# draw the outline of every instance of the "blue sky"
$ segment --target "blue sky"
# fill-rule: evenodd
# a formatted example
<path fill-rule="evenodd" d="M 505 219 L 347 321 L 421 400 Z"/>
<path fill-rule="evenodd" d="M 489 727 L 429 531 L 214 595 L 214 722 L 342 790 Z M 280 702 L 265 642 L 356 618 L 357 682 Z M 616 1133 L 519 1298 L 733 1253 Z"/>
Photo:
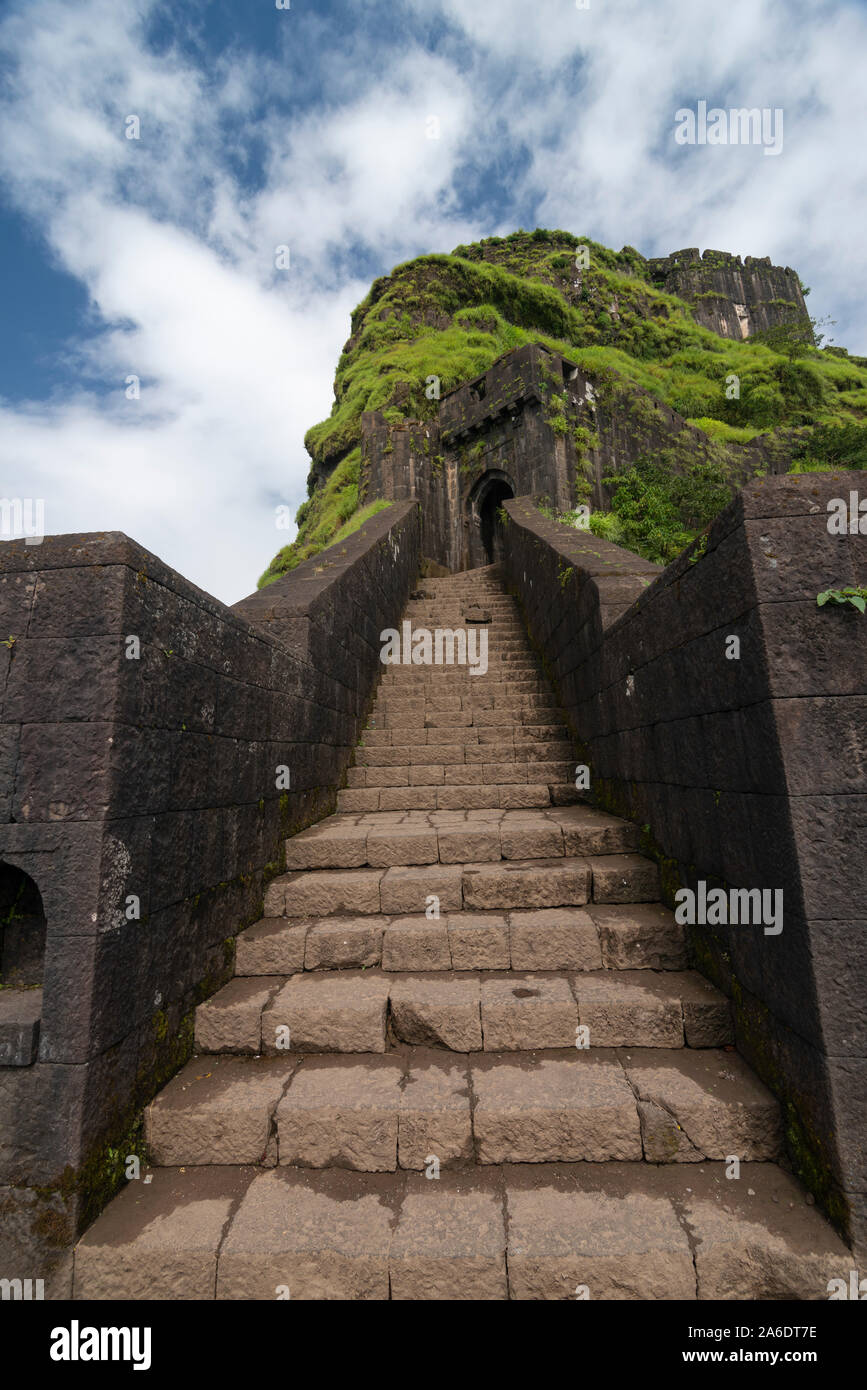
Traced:
<path fill-rule="evenodd" d="M 4 271 L 0 344 L 0 494 L 44 499 L 48 532 L 122 529 L 227 603 L 244 596 L 287 534 L 275 528 L 275 508 L 306 497 L 304 431 L 331 410 L 333 373 L 354 307 L 373 278 L 413 255 L 523 226 L 559 227 L 654 256 L 689 245 L 763 256 L 795 267 L 812 290 L 811 312 L 837 320 L 831 336 L 854 352 L 867 353 L 867 162 L 862 155 L 867 113 L 867 8 L 862 0 L 730 0 L 591 0 L 586 10 L 569 0 L 296 0 L 280 11 L 273 0 L 8 0 L 0 9 L 0 263 Z M 784 150 L 772 159 L 754 146 L 678 146 L 674 113 L 703 99 L 710 104 L 783 109 Z M 279 245 L 290 246 L 290 269 L 274 268 Z M 141 380 L 140 398 L 126 398 L 128 376 Z M 126 139 L 129 116 L 138 116 L 140 139 Z"/>

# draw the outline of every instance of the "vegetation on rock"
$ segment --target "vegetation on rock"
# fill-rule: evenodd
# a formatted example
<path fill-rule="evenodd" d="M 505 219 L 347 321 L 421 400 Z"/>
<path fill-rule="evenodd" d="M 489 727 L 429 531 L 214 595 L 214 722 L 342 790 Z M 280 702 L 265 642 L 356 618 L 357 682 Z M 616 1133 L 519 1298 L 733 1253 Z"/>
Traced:
<path fill-rule="evenodd" d="M 295 518 L 300 531 L 297 539 L 278 552 L 268 569 L 260 578 L 258 587 L 262 588 L 328 547 L 338 544 L 355 531 L 368 519 L 391 504 L 388 500 L 378 499 L 358 510 L 358 488 L 361 451 L 359 445 L 349 453 L 334 470 L 323 487 L 319 489 L 299 508 Z"/>
<path fill-rule="evenodd" d="M 537 229 L 457 247 L 451 255 L 423 255 L 377 280 L 352 316 L 351 335 L 338 361 L 332 415 L 309 430 L 305 442 L 314 464 L 307 486 L 311 497 L 298 511 L 298 539 L 281 550 L 259 582 L 266 584 L 334 541 L 357 509 L 362 412 L 381 408 L 389 421 L 431 419 L 438 406 L 425 392 L 429 377 L 438 376 L 442 393 L 487 370 L 501 354 L 531 341 L 562 353 L 593 378 L 615 389 L 642 387 L 720 444 L 745 443 L 759 434 L 782 429 L 805 431 L 795 444 L 796 467 L 804 471 L 867 458 L 867 359 L 851 357 L 842 348 L 822 346 L 816 323 L 803 317 L 742 342 L 723 338 L 697 323 L 689 304 L 654 285 L 646 259 L 630 246 L 618 252 L 565 231 Z M 712 462 L 693 478 L 665 480 L 664 460 L 656 459 L 620 476 L 609 522 L 596 517 L 596 525 L 619 531 L 621 543 L 658 558 L 671 558 L 721 497 Z M 729 400 L 725 385 L 736 376 L 740 394 Z M 564 430 L 566 421 L 555 408 L 550 423 Z M 637 515 L 643 506 L 657 508 L 646 521 Z"/>

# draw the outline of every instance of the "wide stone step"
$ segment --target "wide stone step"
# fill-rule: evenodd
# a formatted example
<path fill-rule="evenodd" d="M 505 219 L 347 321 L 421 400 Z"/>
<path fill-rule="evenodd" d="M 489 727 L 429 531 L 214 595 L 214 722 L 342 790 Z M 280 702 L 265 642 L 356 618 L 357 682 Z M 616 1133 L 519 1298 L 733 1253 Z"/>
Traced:
<path fill-rule="evenodd" d="M 425 744 L 410 753 L 415 761 L 396 765 L 392 760 L 349 768 L 347 774 L 348 787 L 352 790 L 401 787 L 464 786 L 495 786 L 499 784 L 564 784 L 574 772 L 576 764 L 573 759 L 561 761 L 543 756 L 539 757 L 494 761 L 500 751 L 495 745 L 466 745 L 481 750 L 481 757 L 475 753 L 472 759 L 465 759 L 464 745 L 456 745 L 453 749 Z M 497 797 L 491 803 L 477 799 L 475 804 L 497 806 Z M 539 745 L 544 756 L 546 745 Z"/>
<path fill-rule="evenodd" d="M 771 1163 L 744 1163 L 739 1181 L 728 1180 L 724 1163 L 655 1168 L 642 1163 L 555 1165 L 541 1176 L 536 1166 L 492 1166 L 483 1171 L 442 1171 L 437 1181 L 415 1171 L 372 1174 L 279 1167 L 265 1172 L 248 1167 L 193 1167 L 158 1169 L 127 1186 L 83 1236 L 75 1249 L 73 1295 L 76 1300 L 437 1300 L 690 1300 L 827 1300 L 829 1280 L 841 1278 L 848 1287 L 852 1256 L 792 1177 Z"/>
<path fill-rule="evenodd" d="M 453 725 L 449 727 L 418 727 L 412 730 L 381 724 L 373 716 L 364 730 L 356 750 L 358 755 L 372 749 L 389 746 L 417 749 L 427 745 L 453 748 L 459 745 L 493 745 L 510 751 L 515 745 L 528 745 L 540 742 L 569 743 L 572 757 L 572 743 L 567 728 L 561 723 L 528 725 L 514 722 L 498 725 Z M 364 765 L 365 758 L 356 756 L 354 765 Z"/>
<path fill-rule="evenodd" d="M 519 650 L 531 656 L 534 652 L 525 629 L 513 619 L 498 616 L 486 603 L 483 608 L 491 615 L 491 621 L 486 623 L 468 621 L 463 615 L 452 615 L 434 614 L 415 611 L 405 613 L 402 622 L 410 622 L 413 638 L 420 631 L 435 634 L 437 630 L 453 633 L 487 633 L 489 647 L 496 645 L 498 650 Z M 396 629 L 403 639 L 402 623 Z M 447 643 L 450 639 L 445 637 L 441 641 Z"/>
<path fill-rule="evenodd" d="M 424 743 L 417 746 L 403 743 L 359 748 L 356 753 L 356 767 L 455 767 L 463 763 L 475 767 L 520 767 L 527 771 L 527 764 L 554 763 L 574 769 L 575 761 L 569 742 L 530 740 L 525 742 L 460 742 L 440 744 Z"/>
<path fill-rule="evenodd" d="M 440 863 L 457 863 L 627 853 L 638 849 L 639 829 L 634 824 L 581 805 L 570 807 L 520 811 L 491 811 L 490 815 L 469 820 L 458 813 L 371 813 L 357 815 L 338 813 L 286 841 L 286 866 L 289 871 L 310 869 L 406 866 Z M 456 783 L 486 769 L 457 764 L 440 770 L 453 776 Z M 497 773 L 497 777 L 481 777 L 477 780 L 510 783 L 509 768 L 492 766 L 487 771 Z M 420 779 L 433 769 L 418 767 Z"/>
<path fill-rule="evenodd" d="M 510 604 L 489 596 L 483 596 L 475 599 L 463 599 L 446 603 L 426 603 L 410 601 L 402 617 L 402 621 L 412 621 L 413 626 L 486 628 L 490 631 L 507 631 L 527 641 L 527 630 L 514 603 Z"/>
<path fill-rule="evenodd" d="M 403 615 L 403 620 L 412 620 L 414 625 L 478 626 L 490 629 L 507 628 L 526 639 L 526 630 L 517 614 L 516 605 L 488 596 L 482 596 L 475 600 L 462 600 L 455 603 L 441 604 L 410 600 Z M 473 622 L 468 610 L 478 605 L 490 619 L 487 623 Z"/>
<path fill-rule="evenodd" d="M 365 731 L 357 750 L 359 754 L 381 747 L 409 748 L 413 750 L 412 755 L 403 761 L 410 762 L 422 755 L 420 750 L 427 745 L 449 750 L 449 756 L 440 761 L 463 760 L 458 751 L 460 747 L 485 748 L 491 745 L 508 756 L 517 751 L 529 758 L 550 756 L 547 747 L 537 749 L 534 745 L 555 743 L 562 746 L 569 743 L 567 730 L 560 724 L 496 726 L 464 726 L 447 729 L 418 729 L 413 731 L 411 742 L 405 730 L 384 728 L 372 723 Z M 493 754 L 473 753 L 475 760 L 492 760 Z M 357 765 L 364 765 L 365 758 L 357 758 Z"/>
<path fill-rule="evenodd" d="M 496 612 L 487 604 L 482 604 L 483 609 L 492 616 L 489 623 L 476 623 L 469 621 L 461 614 L 447 614 L 418 611 L 406 612 L 402 621 L 411 621 L 413 637 L 417 642 L 419 632 L 429 632 L 434 640 L 437 631 L 444 633 L 466 633 L 468 638 L 471 633 L 486 633 L 489 651 L 518 650 L 528 655 L 534 655 L 534 650 L 524 627 L 512 617 Z M 444 645 L 451 642 L 453 638 L 444 636 L 440 639 Z M 399 624 L 396 628 L 403 642 L 403 629 Z"/>
<path fill-rule="evenodd" d="M 552 707 L 550 696 L 531 693 L 511 692 L 507 694 L 484 691 L 474 693 L 472 688 L 459 694 L 448 695 L 424 691 L 413 694 L 405 693 L 390 695 L 380 695 L 375 704 L 374 717 L 380 722 L 380 715 L 398 712 L 415 712 L 426 714 L 458 713 L 485 709 L 504 710 L 521 713 L 534 712 L 538 710 L 551 711 Z"/>
<path fill-rule="evenodd" d="M 431 785 L 427 786 L 407 785 L 396 787 L 343 789 L 338 794 L 338 811 L 348 813 L 356 812 L 436 810 L 445 811 L 498 809 L 529 809 L 570 805 L 581 800 L 581 796 L 570 783 L 552 783 L 525 783 L 460 786 Z"/>
<path fill-rule="evenodd" d="M 492 697 L 503 696 L 540 698 L 546 703 L 554 703 L 553 694 L 549 684 L 536 672 L 534 676 L 516 678 L 514 672 L 509 672 L 507 677 L 495 680 L 490 673 L 472 676 L 462 667 L 449 668 L 443 673 L 437 667 L 402 668 L 390 667 L 383 668 L 377 699 L 424 697 L 428 699 L 463 697 L 475 692 L 477 698 L 481 696 Z M 447 677 L 445 684 L 438 682 L 438 688 L 434 689 L 428 677 L 441 674 Z"/>
<path fill-rule="evenodd" d="M 412 646 L 402 648 L 399 660 L 388 659 L 380 662 L 385 670 L 414 670 L 441 671 L 447 673 L 470 669 L 467 663 L 457 658 L 463 644 L 455 643 L 452 651 L 453 661 L 448 660 L 451 645 L 443 638 L 439 661 L 435 659 L 436 651 L 435 640 L 431 643 L 430 660 L 412 661 Z M 497 645 L 489 635 L 485 645 L 487 649 L 486 663 L 488 671 L 496 669 L 503 671 L 505 678 L 518 670 L 523 670 L 538 678 L 540 674 L 538 661 L 531 649 Z M 473 640 L 476 653 L 481 653 L 481 647 L 476 636 Z M 468 635 L 467 642 L 467 653 L 471 649 Z M 432 635 L 436 629 L 430 628 Z"/>
<path fill-rule="evenodd" d="M 426 713 L 422 710 L 404 710 L 384 713 L 376 718 L 376 727 L 406 730 L 409 735 L 415 729 L 489 728 L 494 727 L 520 731 L 526 727 L 542 725 L 556 725 L 561 719 L 561 712 L 555 707 L 540 707 L 526 710 L 482 708 L 475 707 L 458 711 L 436 710 Z M 408 737 L 406 741 L 411 742 L 412 738 Z"/>
<path fill-rule="evenodd" d="M 442 669 L 435 667 L 414 669 L 404 668 L 402 674 L 382 676 L 377 698 L 408 698 L 413 699 L 457 696 L 481 702 L 481 697 L 495 696 L 504 692 L 514 697 L 537 698 L 550 705 L 554 703 L 550 688 L 538 679 L 538 672 L 526 675 L 488 669 L 487 673 L 472 675 L 463 667 Z"/>
<path fill-rule="evenodd" d="M 389 665 L 383 668 L 380 685 L 383 694 L 416 694 L 425 691 L 436 694 L 453 693 L 485 692 L 506 687 L 513 693 L 551 695 L 550 686 L 541 678 L 537 667 L 526 672 L 510 669 L 507 673 L 491 667 L 484 673 L 470 674 L 469 668 L 462 666 L 445 667 L 431 666 L 406 667 Z"/>
<path fill-rule="evenodd" d="M 781 1152 L 782 1126 L 777 1101 L 734 1054 L 718 1050 L 616 1049 L 487 1052 L 463 1056 L 420 1045 L 382 1054 L 308 1056 L 297 1053 L 247 1059 L 202 1055 L 189 1062 L 146 1110 L 145 1135 L 150 1160 L 161 1166 L 256 1164 L 392 1173 L 399 1168 L 421 1170 L 435 1157 L 440 1168 L 479 1164 L 639 1161 L 692 1164 L 724 1159 L 750 1162 L 776 1159 Z"/>
<path fill-rule="evenodd" d="M 508 667 L 503 679 L 508 679 L 514 672 L 514 662 L 519 659 L 521 665 L 531 668 L 533 676 L 539 680 L 545 679 L 536 654 L 524 636 L 518 636 L 488 627 L 478 630 L 471 627 L 457 629 L 456 633 L 439 628 L 413 625 L 416 661 L 413 661 L 413 644 L 403 644 L 399 652 L 395 650 L 381 665 L 383 674 L 444 670 L 454 674 L 468 669 L 463 660 L 465 654 L 485 652 L 488 668 L 505 663 Z M 436 635 L 439 631 L 441 635 L 438 648 Z M 474 683 L 480 678 L 474 675 Z"/>
<path fill-rule="evenodd" d="M 510 606 L 487 597 L 474 600 L 461 600 L 456 603 L 442 604 L 416 604 L 411 601 L 401 619 L 412 623 L 413 628 L 486 630 L 491 636 L 504 634 L 528 642 L 528 632 L 514 605 Z"/>
<path fill-rule="evenodd" d="M 618 907 L 593 904 L 580 908 L 564 907 L 499 913 L 460 911 L 433 920 L 421 915 L 336 916 L 319 919 L 264 918 L 237 937 L 236 975 L 240 977 L 283 977 L 305 970 L 348 970 L 382 966 L 387 972 L 461 970 L 575 971 L 594 970 L 685 970 L 687 963 L 684 928 L 676 923 L 672 913 L 656 903 Z"/>
<path fill-rule="evenodd" d="M 550 694 L 550 688 L 541 680 L 538 665 L 534 662 L 526 661 L 504 665 L 494 660 L 489 662 L 486 671 L 472 672 L 467 665 L 384 666 L 381 687 L 385 693 L 415 693 L 427 687 L 439 687 L 434 693 L 483 691 L 493 686 L 509 685 L 514 693 L 531 693 Z"/>
<path fill-rule="evenodd" d="M 591 899 L 597 903 L 637 903 L 658 899 L 658 868 L 653 862 L 637 854 L 602 854 L 583 858 L 566 852 L 560 856 L 497 862 L 402 864 L 386 868 L 323 869 L 288 873 L 272 880 L 266 891 L 264 904 L 266 916 L 297 917 L 455 911 L 466 909 L 512 909 L 582 905 Z"/>
<path fill-rule="evenodd" d="M 196 1010 L 196 1047 L 205 1052 L 276 1056 L 287 1051 L 332 1053 L 383 1052 L 395 1044 L 434 1046 L 454 1052 L 509 1051 L 569 1048 L 595 1050 L 608 1047 L 703 1048 L 727 1045 L 732 1039 L 729 1001 L 696 972 L 596 969 L 598 943 L 588 926 L 572 922 L 580 964 L 576 970 L 454 970 L 447 961 L 481 949 L 471 933 L 484 931 L 484 942 L 493 957 L 498 938 L 496 922 L 448 923 L 445 934 L 419 919 L 399 921 L 382 932 L 382 959 L 386 968 L 300 970 L 289 977 L 237 977 Z M 538 924 L 517 921 L 519 952 L 523 935 L 538 929 Z M 412 971 L 408 961 L 424 956 L 423 968 Z M 399 961 L 399 970 L 388 966 L 391 959 Z"/>

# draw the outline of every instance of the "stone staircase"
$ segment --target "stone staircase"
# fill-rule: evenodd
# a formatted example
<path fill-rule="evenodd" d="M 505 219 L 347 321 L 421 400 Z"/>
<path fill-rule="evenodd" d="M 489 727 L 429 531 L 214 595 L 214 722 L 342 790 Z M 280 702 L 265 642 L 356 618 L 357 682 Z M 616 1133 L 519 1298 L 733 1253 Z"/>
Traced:
<path fill-rule="evenodd" d="M 847 1276 L 853 1258 L 780 1163 L 783 1133 L 779 1105 L 734 1051 L 729 1001 L 688 965 L 682 930 L 661 904 L 656 865 L 638 854 L 637 828 L 579 801 L 570 738 L 511 601 L 493 568 L 426 582 L 406 613 L 415 628 L 460 628 L 471 603 L 489 614 L 488 672 L 472 676 L 466 666 L 386 666 L 375 706 L 334 815 L 287 842 L 287 873 L 268 885 L 264 918 L 237 939 L 236 978 L 196 1011 L 195 1056 L 155 1099 L 145 1117 L 151 1170 L 124 1189 L 75 1249 L 76 1298 L 296 1299 L 825 1299 L 830 1278 Z"/>

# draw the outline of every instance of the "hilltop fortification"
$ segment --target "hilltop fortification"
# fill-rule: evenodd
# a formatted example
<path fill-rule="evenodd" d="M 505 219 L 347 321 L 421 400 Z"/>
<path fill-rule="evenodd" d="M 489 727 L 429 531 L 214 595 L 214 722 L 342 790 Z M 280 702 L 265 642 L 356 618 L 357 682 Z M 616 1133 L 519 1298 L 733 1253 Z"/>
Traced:
<path fill-rule="evenodd" d="M 390 501 L 417 496 L 422 504 L 425 555 L 433 570 L 454 571 L 492 557 L 493 514 L 508 495 L 532 495 L 559 516 L 588 506 L 593 530 L 658 562 L 668 562 L 715 516 L 747 478 L 822 465 L 860 466 L 866 454 L 867 363 L 838 348 L 818 348 L 798 273 L 761 258 L 691 248 L 649 260 L 629 245 L 618 252 L 570 233 L 537 229 L 417 258 L 378 280 L 352 315 L 351 332 L 337 366 L 333 412 L 305 436 L 311 462 L 308 499 L 298 511 L 299 537 L 276 556 L 260 582 L 265 584 L 345 537 Z"/>

